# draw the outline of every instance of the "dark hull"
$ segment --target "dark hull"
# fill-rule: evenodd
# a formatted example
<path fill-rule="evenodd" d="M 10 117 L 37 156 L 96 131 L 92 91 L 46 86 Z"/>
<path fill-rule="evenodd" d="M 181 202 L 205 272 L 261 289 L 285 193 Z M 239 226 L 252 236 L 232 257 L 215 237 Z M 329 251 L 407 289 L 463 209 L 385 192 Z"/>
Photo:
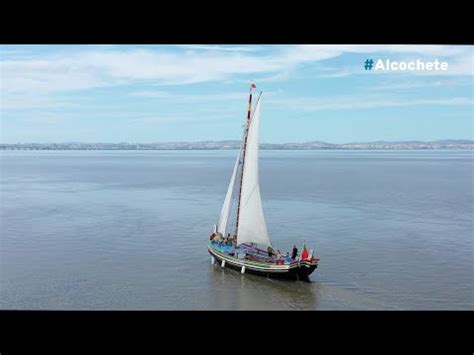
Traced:
<path fill-rule="evenodd" d="M 317 262 L 304 262 L 300 264 L 297 262 L 291 265 L 282 266 L 278 268 L 266 266 L 262 263 L 257 263 L 238 260 L 228 255 L 223 254 L 210 246 L 208 249 L 209 253 L 214 257 L 217 264 L 221 265 L 223 260 L 225 260 L 224 267 L 242 272 L 242 266 L 245 266 L 245 273 L 252 274 L 269 278 L 293 280 L 300 280 L 309 281 L 309 275 L 317 268 L 318 264 Z"/>

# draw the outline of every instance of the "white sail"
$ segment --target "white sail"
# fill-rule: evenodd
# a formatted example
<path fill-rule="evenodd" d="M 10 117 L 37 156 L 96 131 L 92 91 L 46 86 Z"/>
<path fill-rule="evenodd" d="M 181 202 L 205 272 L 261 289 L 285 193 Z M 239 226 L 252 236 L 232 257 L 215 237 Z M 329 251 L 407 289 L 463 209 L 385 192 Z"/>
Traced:
<path fill-rule="evenodd" d="M 231 199 L 238 168 L 240 160 L 241 150 L 239 150 L 231 178 L 227 191 L 221 212 L 217 230 L 220 233 L 224 236 L 226 235 L 226 231 L 229 215 L 230 213 Z"/>
<path fill-rule="evenodd" d="M 261 200 L 259 184 L 258 161 L 259 139 L 259 128 L 261 96 L 257 103 L 249 126 L 245 154 L 245 158 L 243 170 L 240 206 L 237 236 L 237 244 L 248 243 L 256 243 L 264 245 L 271 246 L 271 242 L 269 238 L 263 212 Z"/>

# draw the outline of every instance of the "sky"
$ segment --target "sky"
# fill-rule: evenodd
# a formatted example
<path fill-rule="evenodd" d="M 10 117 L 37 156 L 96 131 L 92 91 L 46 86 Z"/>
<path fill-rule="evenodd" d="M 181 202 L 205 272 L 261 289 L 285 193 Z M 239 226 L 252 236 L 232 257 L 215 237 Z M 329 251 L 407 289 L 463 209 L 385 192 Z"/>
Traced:
<path fill-rule="evenodd" d="M 261 142 L 274 143 L 321 141 L 332 143 L 411 140 L 473 139 L 474 67 L 474 46 L 390 45 L 161 45 L 154 46 L 110 45 L 21 46 L 0 45 L 0 143 L 123 142 L 138 143 L 240 139 L 247 110 L 249 81 L 255 81 L 258 91 L 263 91 L 262 100 L 260 136 Z M 447 71 L 383 71 L 365 70 L 364 64 L 367 59 L 447 61 Z"/>

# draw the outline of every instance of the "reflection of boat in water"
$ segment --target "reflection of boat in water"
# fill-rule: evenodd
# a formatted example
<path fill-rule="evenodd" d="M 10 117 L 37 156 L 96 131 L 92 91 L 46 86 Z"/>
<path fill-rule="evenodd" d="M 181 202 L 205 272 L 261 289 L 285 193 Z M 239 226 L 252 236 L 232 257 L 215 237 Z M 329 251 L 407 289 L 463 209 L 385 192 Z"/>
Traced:
<path fill-rule="evenodd" d="M 227 267 L 238 270 L 242 273 L 250 273 L 270 277 L 296 279 L 306 279 L 317 268 L 319 259 L 313 256 L 313 252 L 307 250 L 305 244 L 300 255 L 284 256 L 274 249 L 269 238 L 263 212 L 260 193 L 258 172 L 259 128 L 261 101 L 261 92 L 252 113 L 252 90 L 256 86 L 251 82 L 248 113 L 241 145 L 235 164 L 222 209 L 219 221 L 210 239 L 208 250 L 212 257 L 212 262 L 218 261 L 222 267 Z M 235 220 L 235 233 L 231 237 L 229 221 Z"/>
<path fill-rule="evenodd" d="M 213 309 L 254 310 L 282 310 L 299 309 L 312 310 L 320 308 L 321 296 L 320 284 L 313 282 L 288 282 L 269 279 L 263 282 L 259 276 L 247 274 L 243 275 L 227 268 L 222 268 L 219 266 L 215 266 L 213 272 L 209 273 L 210 280 L 213 286 L 213 290 L 209 295 L 209 304 L 212 304 Z"/>

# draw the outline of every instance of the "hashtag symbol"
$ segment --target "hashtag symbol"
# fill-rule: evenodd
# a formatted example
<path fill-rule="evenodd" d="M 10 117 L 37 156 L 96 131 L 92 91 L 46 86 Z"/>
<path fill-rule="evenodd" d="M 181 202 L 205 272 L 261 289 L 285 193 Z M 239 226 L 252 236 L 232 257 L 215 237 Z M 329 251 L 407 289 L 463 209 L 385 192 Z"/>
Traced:
<path fill-rule="evenodd" d="M 373 62 L 374 63 L 373 59 L 367 59 L 365 62 L 364 68 L 366 69 L 364 70 L 371 70 L 373 66 Z"/>

